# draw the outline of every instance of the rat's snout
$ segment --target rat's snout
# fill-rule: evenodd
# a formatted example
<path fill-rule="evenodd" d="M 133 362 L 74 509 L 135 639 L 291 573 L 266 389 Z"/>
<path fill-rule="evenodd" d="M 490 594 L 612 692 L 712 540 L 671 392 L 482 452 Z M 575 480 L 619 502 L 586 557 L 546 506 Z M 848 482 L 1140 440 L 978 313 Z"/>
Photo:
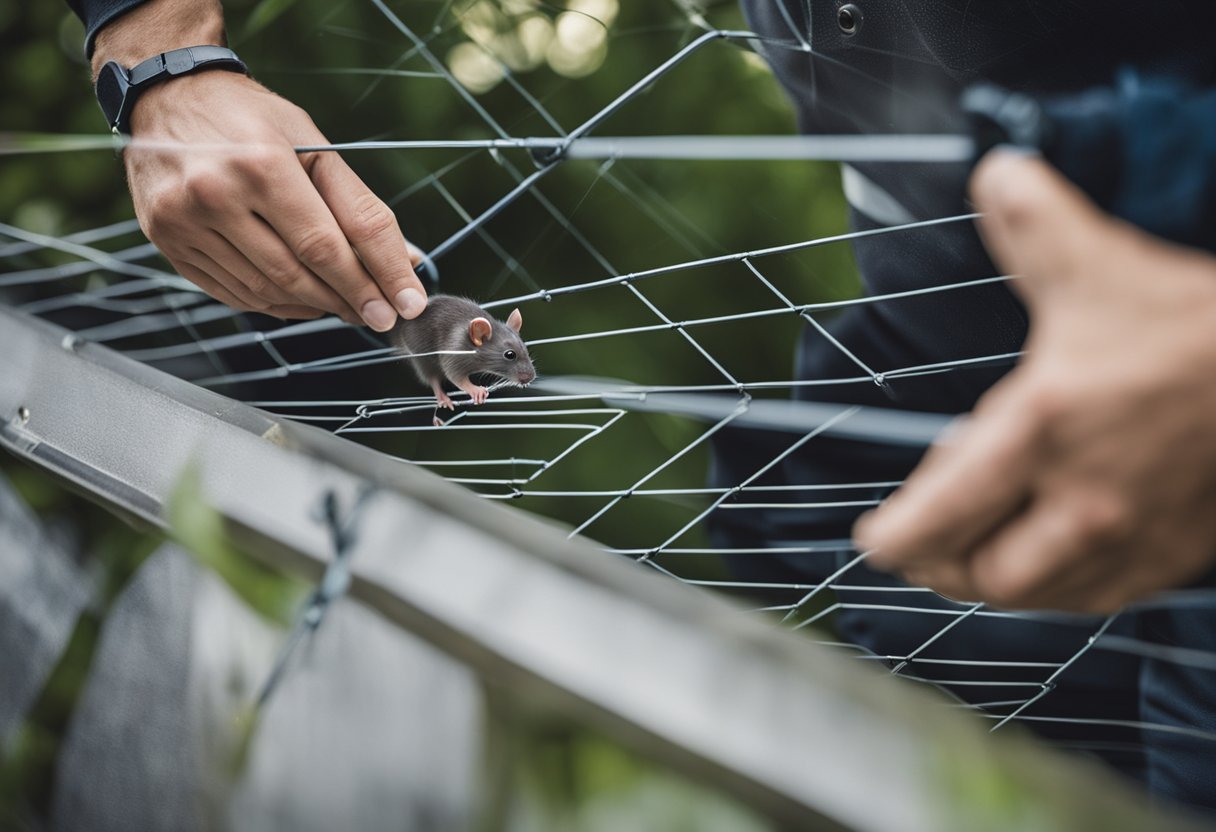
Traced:
<path fill-rule="evenodd" d="M 527 370 L 521 370 L 517 375 L 518 384 L 525 385 L 529 384 L 536 379 L 536 374 L 534 370 L 529 369 Z"/>

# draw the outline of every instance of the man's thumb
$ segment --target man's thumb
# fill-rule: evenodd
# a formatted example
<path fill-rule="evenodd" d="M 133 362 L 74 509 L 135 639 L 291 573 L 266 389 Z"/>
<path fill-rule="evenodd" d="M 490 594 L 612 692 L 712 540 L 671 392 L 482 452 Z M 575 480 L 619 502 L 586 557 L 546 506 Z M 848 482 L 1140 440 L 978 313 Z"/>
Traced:
<path fill-rule="evenodd" d="M 1115 231 L 1109 220 L 1074 184 L 1040 158 L 998 149 L 987 154 L 977 167 L 971 179 L 971 197 L 983 216 L 979 222 L 980 232 L 990 253 L 1003 271 L 1022 277 L 1020 291 L 1032 297 L 1039 285 L 1055 283 L 1085 272 L 1084 267 L 1093 257 L 1103 238 Z"/>

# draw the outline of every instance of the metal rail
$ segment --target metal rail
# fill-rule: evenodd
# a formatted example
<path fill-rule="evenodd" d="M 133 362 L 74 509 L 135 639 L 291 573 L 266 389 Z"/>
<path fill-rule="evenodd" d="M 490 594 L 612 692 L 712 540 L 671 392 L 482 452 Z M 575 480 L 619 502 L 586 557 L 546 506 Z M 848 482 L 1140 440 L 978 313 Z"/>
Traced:
<path fill-rule="evenodd" d="M 1161 814 L 1107 773 L 1056 754 L 1021 736 L 989 736 L 984 726 L 917 688 L 751 617 L 722 600 L 637 568 L 526 514 L 484 500 L 438 477 L 317 429 L 292 423 L 162 373 L 37 319 L 0 306 L 0 350 L 6 365 L 0 377 L 0 444 L 18 456 L 56 474 L 110 509 L 164 528 L 163 507 L 185 468 L 197 465 L 205 494 L 250 554 L 279 568 L 318 580 L 332 550 L 326 533 L 308 514 L 330 489 L 347 498 L 372 485 L 353 552 L 351 596 L 491 682 L 614 738 L 643 755 L 742 801 L 778 823 L 795 828 L 852 828 L 878 830 L 1013 829 L 1185 829 L 1190 821 Z"/>

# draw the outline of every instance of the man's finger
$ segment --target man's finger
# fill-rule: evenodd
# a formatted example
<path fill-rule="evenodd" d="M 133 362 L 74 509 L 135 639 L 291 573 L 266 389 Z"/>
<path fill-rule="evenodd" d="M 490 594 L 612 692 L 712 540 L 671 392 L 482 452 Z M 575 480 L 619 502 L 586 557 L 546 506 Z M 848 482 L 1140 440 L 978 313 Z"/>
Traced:
<path fill-rule="evenodd" d="M 971 560 L 971 579 L 980 598 L 995 606 L 1011 608 L 1043 608 L 1061 604 L 1100 576 L 1106 564 L 1101 557 L 1093 557 L 1100 543 L 1096 531 L 1100 526 L 1092 512 L 1057 500 L 1040 500 L 1022 518 L 1009 524 L 976 551 Z"/>
<path fill-rule="evenodd" d="M 214 239 L 204 239 L 204 244 L 208 246 L 210 252 L 197 247 L 191 247 L 188 256 L 191 263 L 213 277 L 224 286 L 240 288 L 242 295 L 254 295 L 265 305 L 287 305 L 292 303 L 292 299 L 282 290 L 272 284 L 261 275 L 257 275 L 257 281 L 251 279 L 251 273 L 257 272 L 251 266 L 239 276 L 212 256 L 219 248 Z M 228 245 L 212 231 L 209 235 Z"/>
<path fill-rule="evenodd" d="M 928 588 L 949 599 L 961 603 L 971 603 L 977 600 L 977 592 L 972 582 L 968 561 L 964 560 L 936 560 L 924 563 L 901 573 L 902 579 L 910 585 Z"/>
<path fill-rule="evenodd" d="M 1122 602 L 1113 608 L 1102 605 L 1100 600 L 1109 596 L 1112 583 L 1111 566 L 1101 558 L 1089 558 L 1072 563 L 1045 586 L 1041 594 L 1037 595 L 1031 608 L 1068 611 L 1082 613 L 1112 612 L 1126 604 Z M 1124 602 L 1131 599 L 1123 596 Z"/>
<path fill-rule="evenodd" d="M 366 322 L 350 305 L 302 262 L 278 233 L 256 214 L 248 213 L 235 218 L 234 223 L 216 230 L 238 254 L 249 262 L 251 268 L 239 276 L 260 287 L 267 283 L 275 285 L 298 303 L 323 309 L 354 325 L 362 325 Z"/>
<path fill-rule="evenodd" d="M 178 262 L 173 264 L 182 276 L 187 278 L 209 296 L 238 313 L 256 312 L 285 320 L 311 320 L 322 316 L 323 312 L 308 307 L 288 305 L 272 305 L 256 309 L 252 308 L 241 301 L 207 273 L 201 269 L 184 262 Z"/>
<path fill-rule="evenodd" d="M 242 248 L 252 253 L 265 266 L 261 269 L 233 243 L 218 232 L 212 231 L 206 241 L 208 255 L 222 268 L 276 305 L 304 306 L 335 314 L 352 323 L 359 324 L 360 320 L 340 297 L 300 263 L 275 232 L 256 216 L 249 214 L 244 227 L 230 229 L 230 233 L 239 240 Z"/>
<path fill-rule="evenodd" d="M 363 266 L 327 205 L 302 167 L 294 163 L 281 166 L 268 176 L 273 183 L 272 195 L 265 203 L 254 206 L 255 213 L 267 223 L 294 254 L 295 258 L 337 293 L 374 331 L 385 332 L 398 321 L 398 312 L 385 298 L 379 287 Z M 251 250 L 237 245 L 248 254 Z M 255 265 L 262 265 L 254 258 Z"/>
<path fill-rule="evenodd" d="M 184 255 L 169 258 L 180 274 L 193 282 L 213 297 L 242 311 L 262 311 L 271 306 L 272 302 L 258 295 L 236 278 L 218 266 L 204 253 L 191 247 Z"/>
<path fill-rule="evenodd" d="M 180 274 L 212 298 L 235 310 L 242 312 L 256 311 L 253 306 L 248 305 L 202 269 L 184 261 L 172 260 L 172 265 Z"/>
<path fill-rule="evenodd" d="M 272 306 L 260 313 L 284 320 L 313 320 L 322 317 L 325 313 L 315 308 L 290 305 Z"/>
<path fill-rule="evenodd" d="M 310 177 L 345 235 L 354 247 L 366 268 L 401 315 L 412 320 L 426 308 L 426 291 L 414 271 L 414 265 L 421 260 L 421 253 L 407 244 L 392 210 L 369 189 L 337 153 L 320 153 L 315 156 L 309 168 Z"/>
<path fill-rule="evenodd" d="M 902 569 L 930 559 L 961 559 L 997 526 L 1020 510 L 1029 496 L 1029 484 L 1037 448 L 1037 427 L 1016 405 L 1019 396 L 1012 376 L 988 394 L 973 418 L 951 438 L 950 444 L 936 447 L 900 489 L 878 509 L 862 517 L 853 531 L 858 548 L 875 550 L 868 561 L 879 569 Z"/>
<path fill-rule="evenodd" d="M 972 199 L 983 215 L 978 224 L 987 248 L 1004 271 L 1032 279 L 1013 284 L 1031 300 L 1038 285 L 1033 279 L 1041 279 L 1047 285 L 1065 280 L 1091 266 L 1095 250 L 1095 236 L 1109 236 L 1111 221 L 1094 206 L 1087 196 L 1061 174 L 1041 159 L 1012 151 L 997 149 L 986 155 L 978 165 L 971 179 Z"/>
<path fill-rule="evenodd" d="M 282 296 L 281 300 L 274 297 L 263 297 L 264 301 L 269 304 L 257 309 L 237 307 L 239 311 L 255 312 L 286 320 L 313 320 L 324 315 L 326 311 L 298 304 L 278 291 L 278 296 Z M 193 249 L 191 257 L 206 275 L 215 275 L 220 279 L 216 284 L 226 297 L 236 300 L 230 293 L 222 289 L 222 285 L 245 285 L 238 279 L 203 252 Z M 227 305 L 232 305 L 218 295 L 211 295 Z"/>

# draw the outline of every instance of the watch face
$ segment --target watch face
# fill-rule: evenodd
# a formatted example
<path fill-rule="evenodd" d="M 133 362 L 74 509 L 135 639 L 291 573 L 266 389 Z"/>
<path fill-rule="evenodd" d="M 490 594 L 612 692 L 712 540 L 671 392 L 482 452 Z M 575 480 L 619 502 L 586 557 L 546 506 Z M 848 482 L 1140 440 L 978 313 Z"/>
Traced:
<path fill-rule="evenodd" d="M 96 85 L 96 95 L 109 126 L 113 127 L 118 117 L 129 85 L 126 72 L 121 66 L 114 62 L 108 62 L 102 68 L 99 74 Z"/>

